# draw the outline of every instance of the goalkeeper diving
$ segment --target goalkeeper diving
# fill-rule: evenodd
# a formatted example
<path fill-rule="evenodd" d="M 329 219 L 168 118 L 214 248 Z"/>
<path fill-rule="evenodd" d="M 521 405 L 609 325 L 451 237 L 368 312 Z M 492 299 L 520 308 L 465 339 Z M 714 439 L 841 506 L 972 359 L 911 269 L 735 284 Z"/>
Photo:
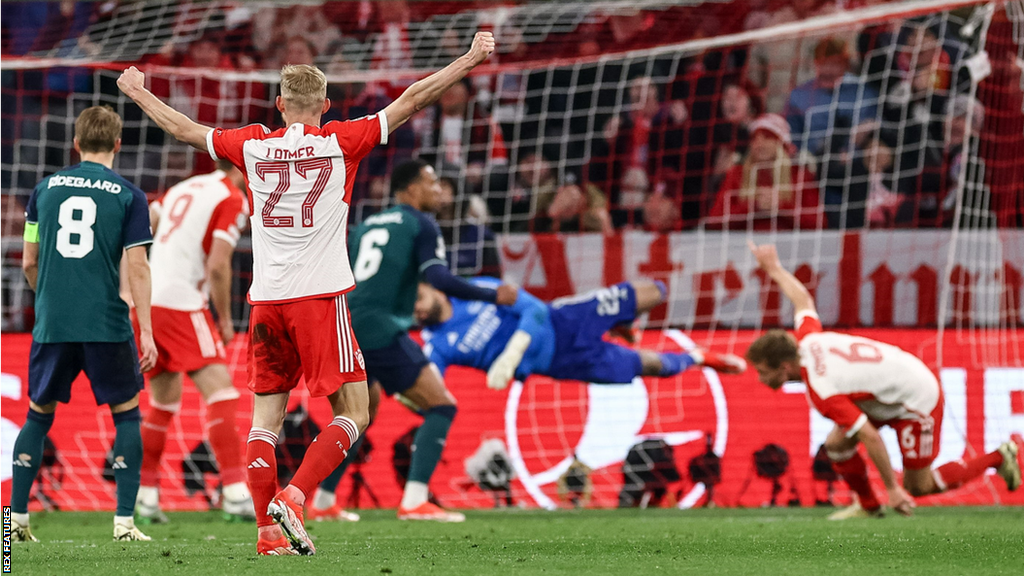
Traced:
<path fill-rule="evenodd" d="M 523 382 L 529 374 L 538 374 L 561 380 L 573 380 L 601 384 L 625 384 L 640 376 L 671 377 L 693 366 L 706 366 L 727 374 L 743 373 L 747 363 L 738 356 L 697 349 L 686 352 L 661 352 L 633 349 L 604 340 L 606 332 L 630 326 L 637 317 L 665 301 L 666 287 L 661 281 L 638 280 L 556 300 L 548 305 L 520 288 L 515 305 L 507 306 L 451 298 L 428 284 L 420 283 L 414 311 L 416 319 L 423 328 L 424 352 L 443 374 L 450 365 L 468 366 L 486 371 L 488 388 L 503 390 L 513 378 Z M 501 282 L 490 278 L 477 278 L 470 281 L 480 286 L 495 287 Z"/>

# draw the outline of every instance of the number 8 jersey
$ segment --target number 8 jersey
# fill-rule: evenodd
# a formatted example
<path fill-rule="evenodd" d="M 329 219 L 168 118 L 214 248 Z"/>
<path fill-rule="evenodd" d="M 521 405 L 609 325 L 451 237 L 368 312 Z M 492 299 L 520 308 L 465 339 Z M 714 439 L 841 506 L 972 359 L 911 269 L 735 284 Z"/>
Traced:
<path fill-rule="evenodd" d="M 844 429 L 848 437 L 852 437 L 869 419 L 877 425 L 898 420 L 914 420 L 928 417 L 941 401 L 940 385 L 933 372 L 917 357 L 895 346 L 857 336 L 823 331 L 819 319 L 812 313 L 805 312 L 797 315 L 796 324 L 801 369 L 811 402 L 818 411 Z"/>
<path fill-rule="evenodd" d="M 35 305 L 34 341 L 41 343 L 76 342 L 122 342 L 133 338 L 128 306 L 119 296 L 119 265 L 123 249 L 150 243 L 152 238 L 146 197 L 141 191 L 115 172 L 98 163 L 83 162 L 55 173 L 38 184 L 29 199 L 26 210 L 25 241 L 39 244 L 39 263 Z"/>
<path fill-rule="evenodd" d="M 299 123 L 272 132 L 258 124 L 230 130 L 218 128 L 207 134 L 207 149 L 214 160 L 227 159 L 244 173 L 249 192 L 254 265 L 249 301 L 253 303 L 280 303 L 339 295 L 352 289 L 354 283 L 347 252 L 346 233 L 349 204 L 358 163 L 375 145 L 387 143 L 388 130 L 386 116 L 382 113 L 346 122 L 331 121 L 320 128 Z"/>

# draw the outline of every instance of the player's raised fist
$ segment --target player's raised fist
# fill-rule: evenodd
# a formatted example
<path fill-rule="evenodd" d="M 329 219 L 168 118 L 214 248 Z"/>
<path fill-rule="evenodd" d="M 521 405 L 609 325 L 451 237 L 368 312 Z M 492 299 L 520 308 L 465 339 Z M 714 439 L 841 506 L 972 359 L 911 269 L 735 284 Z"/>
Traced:
<path fill-rule="evenodd" d="M 144 89 L 145 83 L 145 74 L 139 70 L 135 66 L 131 66 L 123 71 L 117 82 L 119 89 L 128 96 L 131 97 L 140 90 Z"/>
<path fill-rule="evenodd" d="M 471 48 L 467 54 L 474 66 L 484 62 L 495 49 L 495 41 L 492 32 L 477 32 L 474 37 Z"/>
<path fill-rule="evenodd" d="M 759 265 L 763 270 L 768 271 L 777 267 L 781 266 L 775 245 L 771 244 L 767 244 L 759 246 L 748 240 L 748 246 L 755 257 Z"/>

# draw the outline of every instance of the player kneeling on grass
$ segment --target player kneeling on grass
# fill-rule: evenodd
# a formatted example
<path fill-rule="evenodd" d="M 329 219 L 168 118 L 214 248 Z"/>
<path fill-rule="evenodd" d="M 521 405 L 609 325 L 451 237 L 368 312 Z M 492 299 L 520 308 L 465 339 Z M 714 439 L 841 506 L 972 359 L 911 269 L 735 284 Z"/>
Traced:
<path fill-rule="evenodd" d="M 145 246 L 152 241 L 145 194 L 111 170 L 115 154 L 120 149 L 122 120 L 111 108 L 96 106 L 84 110 L 75 121 L 74 145 L 82 161 L 41 181 L 28 200 L 24 238 L 23 268 L 30 287 L 36 292 L 36 318 L 29 362 L 29 412 L 13 448 L 13 480 L 11 489 L 12 541 L 36 541 L 29 527 L 28 500 L 43 457 L 43 442 L 54 421 L 57 404 L 70 402 L 72 383 L 84 369 L 97 403 L 109 405 L 114 423 L 113 467 L 117 496 L 113 535 L 116 541 L 151 540 L 134 526 L 133 511 L 140 480 L 141 451 L 139 393 L 143 387 L 142 372 L 150 370 L 157 359 L 150 315 L 150 275 Z M 128 306 L 119 296 L 119 264 L 123 251 L 127 252 L 127 274 L 140 325 L 139 348 L 134 341 Z"/>
<path fill-rule="evenodd" d="M 776 283 L 794 305 L 796 338 L 782 330 L 772 330 L 755 341 L 748 350 L 747 358 L 757 369 L 761 382 L 776 390 L 788 381 L 801 379 L 806 383 L 809 400 L 820 413 L 836 423 L 825 442 L 825 448 L 834 466 L 858 497 L 859 502 L 829 517 L 835 519 L 881 515 L 881 503 L 870 486 L 865 462 L 857 448 L 862 443 L 879 472 L 888 491 L 889 505 L 900 514 L 909 515 L 915 505 L 911 496 L 924 496 L 954 489 L 982 475 L 989 468 L 996 468 L 1011 492 L 1021 485 L 1020 449 L 1016 441 L 1005 442 L 995 451 L 967 461 L 951 462 L 932 470 L 931 465 L 938 454 L 943 411 L 943 394 L 937 378 L 921 360 L 895 346 L 861 337 L 823 331 L 812 297 L 800 281 L 782 267 L 774 245 L 750 246 L 760 266 Z M 885 425 L 891 426 L 899 436 L 904 466 L 903 487 L 898 484 L 888 453 L 877 429 Z"/>
<path fill-rule="evenodd" d="M 207 438 L 216 460 L 223 485 L 221 506 L 228 519 L 255 520 L 254 504 L 246 483 L 246 470 L 236 416 L 240 395 L 233 385 L 224 354 L 224 343 L 230 343 L 235 337 L 231 315 L 232 255 L 246 217 L 243 173 L 227 161 L 221 160 L 215 172 L 190 178 L 172 187 L 150 210 L 155 240 L 150 254 L 153 280 L 152 318 L 159 360 L 149 375 L 150 405 L 142 424 L 143 452 L 141 485 L 136 504 L 136 512 L 140 520 L 157 523 L 168 522 L 159 505 L 159 472 L 168 429 L 181 406 L 184 372 L 192 380 L 206 404 Z M 207 304 L 213 302 L 218 314 L 216 325 Z"/>
<path fill-rule="evenodd" d="M 522 381 L 531 374 L 538 374 L 561 380 L 574 380 L 602 384 L 630 383 L 637 376 L 671 377 L 694 365 L 703 365 L 725 373 L 736 374 L 746 370 L 746 362 L 737 356 L 698 350 L 682 353 L 635 350 L 604 340 L 603 336 L 611 329 L 632 323 L 637 317 L 663 302 L 666 296 L 664 283 L 642 280 L 622 283 L 580 295 L 556 300 L 548 305 L 521 289 L 514 306 L 499 306 L 450 298 L 427 284 L 420 284 L 415 310 L 416 319 L 424 328 L 425 350 L 428 357 L 443 373 L 449 365 L 467 366 L 486 371 L 488 388 L 503 390 L 512 378 Z M 497 280 L 477 277 L 473 282 L 483 286 L 497 286 Z"/>

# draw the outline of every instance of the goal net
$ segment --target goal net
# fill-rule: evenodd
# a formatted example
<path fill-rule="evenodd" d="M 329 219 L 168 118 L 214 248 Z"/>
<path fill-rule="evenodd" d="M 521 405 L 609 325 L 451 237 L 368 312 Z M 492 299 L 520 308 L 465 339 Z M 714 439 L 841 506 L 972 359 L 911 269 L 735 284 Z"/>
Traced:
<path fill-rule="evenodd" d="M 1011 435 L 1024 433 L 1024 339 L 1020 330 L 1024 259 L 1024 2 L 1015 1 L 645 2 L 511 2 L 499 7 L 453 3 L 104 3 L 32 20 L 34 26 L 12 27 L 5 11 L 2 85 L 3 331 L 30 330 L 33 301 L 20 270 L 24 202 L 40 179 L 77 160 L 70 144 L 75 116 L 89 105 L 110 104 L 126 121 L 115 169 L 155 198 L 178 181 L 214 169 L 210 159 L 168 137 L 117 91 L 116 78 L 127 62 L 141 64 L 152 92 L 203 124 L 230 127 L 256 122 L 279 127 L 277 69 L 283 63 L 316 63 L 328 73 L 331 107 L 324 120 L 359 117 L 380 110 L 410 83 L 459 56 L 476 29 L 493 29 L 499 46 L 493 59 L 392 135 L 389 146 L 370 153 L 354 179 L 353 223 L 388 206 L 388 175 L 392 166 L 414 155 L 429 160 L 442 177 L 445 194 L 438 215 L 454 270 L 463 275 L 499 274 L 548 301 L 639 278 L 659 279 L 668 286 L 668 301 L 638 320 L 638 347 L 671 351 L 699 346 L 740 354 L 763 329 L 792 326 L 792 308 L 756 267 L 746 243 L 776 243 L 783 263 L 812 290 L 825 326 L 890 342 L 918 355 L 941 374 L 947 403 L 938 464 L 992 449 Z M 501 395 L 485 389 L 481 376 L 459 371 L 447 382 L 460 400 L 460 416 L 432 488 L 446 504 L 476 506 L 492 502 L 467 479 L 461 465 L 484 439 L 501 438 L 514 473 L 513 499 L 531 506 L 725 506 L 849 501 L 844 487 L 815 455 L 831 425 L 808 407 L 802 386 L 793 382 L 777 393 L 757 383 L 752 370 L 739 378 L 692 370 L 678 377 L 599 385 L 534 377 Z M 80 507 L 110 506 L 101 471 L 111 429 L 101 413 L 86 429 L 64 439 L 63 491 L 74 485 Z M 197 394 L 188 388 L 165 476 L 176 479 L 202 442 L 202 411 Z M 1015 502 L 998 478 L 930 500 L 947 504 Z M 252 256 L 244 237 L 236 254 L 234 318 L 245 331 Z M 417 421 L 388 407 L 368 435 L 384 451 Z M 193 507 L 200 500 L 175 481 L 165 485 L 165 507 Z M 228 350 L 233 372 L 244 386 L 245 350 L 241 339 Z M 383 456 L 365 464 L 369 481 L 395 474 Z M 386 506 L 398 492 L 387 479 L 377 491 Z M 895 435 L 884 435 L 898 470 L 900 449 Z"/>

